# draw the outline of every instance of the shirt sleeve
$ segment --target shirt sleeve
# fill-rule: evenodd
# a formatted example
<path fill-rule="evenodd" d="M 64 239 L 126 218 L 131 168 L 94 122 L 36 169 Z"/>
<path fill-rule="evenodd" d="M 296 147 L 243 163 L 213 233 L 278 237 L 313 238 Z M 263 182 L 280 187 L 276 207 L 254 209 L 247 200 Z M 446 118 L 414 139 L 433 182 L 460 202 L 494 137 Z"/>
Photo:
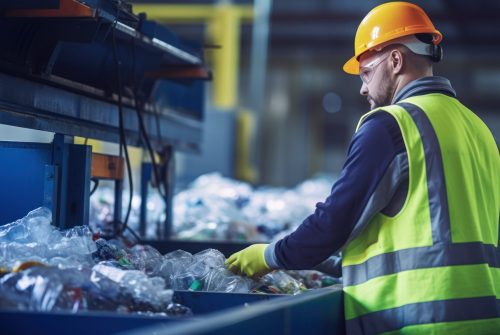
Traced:
<path fill-rule="evenodd" d="M 383 189 L 388 195 L 382 200 L 373 201 L 374 195 L 382 180 L 388 175 L 387 171 L 390 167 L 397 172 L 397 177 L 391 176 L 391 188 L 397 188 L 404 176 L 401 172 L 401 164 L 394 164 L 397 157 L 406 154 L 400 130 L 394 118 L 390 114 L 383 112 L 377 112 L 367 119 L 353 137 L 348 151 L 348 155 L 339 178 L 333 186 L 331 193 L 324 202 L 317 203 L 315 212 L 305 219 L 301 225 L 291 234 L 269 246 L 270 250 L 266 250 L 266 260 L 272 263 L 272 268 L 297 269 L 309 269 L 319 264 L 333 254 L 337 253 L 349 239 L 354 230 L 360 230 L 359 222 L 362 217 L 367 218 L 367 207 L 376 207 L 376 211 L 382 210 L 391 200 L 390 193 L 396 190 Z"/>

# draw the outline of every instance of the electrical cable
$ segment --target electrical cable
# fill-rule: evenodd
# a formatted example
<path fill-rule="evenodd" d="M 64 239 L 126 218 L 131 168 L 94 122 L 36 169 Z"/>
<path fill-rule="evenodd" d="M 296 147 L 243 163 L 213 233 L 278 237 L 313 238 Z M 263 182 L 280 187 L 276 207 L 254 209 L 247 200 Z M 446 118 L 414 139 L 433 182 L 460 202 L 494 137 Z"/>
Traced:
<path fill-rule="evenodd" d="M 144 141 L 152 163 L 154 176 L 158 187 L 158 191 L 162 198 L 166 200 L 166 193 L 167 189 L 165 184 L 162 185 L 165 189 L 163 192 L 161 188 L 162 182 L 162 178 L 160 178 L 159 166 L 158 166 L 152 145 L 144 123 L 143 115 L 145 110 L 145 102 L 140 98 L 138 85 L 136 85 L 134 76 L 133 92 L 136 112 L 139 122 L 140 132 Z M 135 41 L 132 39 L 133 73 L 135 73 Z M 157 130 L 159 138 L 161 138 L 159 127 L 159 122 L 157 113 L 155 113 Z"/>
<path fill-rule="evenodd" d="M 165 212 L 169 208 L 169 204 L 167 196 L 168 196 L 168 183 L 166 178 L 160 179 L 161 172 L 160 174 L 158 163 L 157 165 L 156 160 L 153 150 L 149 137 L 145 128 L 143 117 L 141 110 L 143 110 L 144 106 L 142 103 L 136 103 L 137 109 L 136 108 L 139 121 L 140 128 L 149 153 L 150 154 L 153 167 L 153 170 L 157 184 L 158 191 L 164 201 L 165 205 Z M 162 192 L 161 186 L 163 185 L 164 191 Z M 166 175 L 166 171 L 165 173 L 162 175 Z M 134 101 L 135 100 L 137 101 L 135 97 Z"/>
<path fill-rule="evenodd" d="M 139 78 L 135 75 L 136 71 L 135 67 L 136 63 L 135 56 L 136 56 L 135 47 L 136 47 L 134 38 L 131 40 L 132 64 L 132 68 L 133 78 L 131 94 L 133 97 L 134 105 L 137 115 L 139 123 L 139 128 L 143 144 L 146 144 L 146 149 L 150 157 L 154 175 L 157 185 L 158 192 L 164 201 L 166 210 L 168 208 L 167 189 L 168 191 L 166 178 L 161 178 L 160 168 L 156 160 L 156 156 L 147 131 L 145 125 L 143 114 L 145 113 L 145 108 L 146 104 L 144 99 L 142 99 L 140 92 L 141 84 L 143 77 Z M 157 132 L 159 139 L 161 139 L 161 134 L 159 130 L 159 122 L 157 113 L 155 113 L 156 118 Z M 139 27 L 141 24 L 141 18 L 139 21 Z M 162 191 L 162 186 L 163 184 L 164 191 Z M 137 83 L 137 79 L 139 79 L 139 83 Z"/>
<path fill-rule="evenodd" d="M 125 218 L 122 222 L 122 225 L 118 235 L 122 235 L 124 231 L 128 226 L 128 220 L 131 212 L 133 195 L 133 187 L 132 172 L 125 135 L 123 116 L 122 88 L 121 74 L 120 67 L 120 63 L 117 55 L 115 34 L 116 30 L 116 23 L 119 21 L 115 21 L 113 29 L 112 38 L 113 55 L 115 63 L 116 69 L 117 90 L 118 96 L 119 121 L 120 141 L 120 157 L 122 157 L 122 148 L 125 155 L 126 164 L 129 184 L 129 199 L 128 206 Z"/>
<path fill-rule="evenodd" d="M 159 167 L 156 161 L 156 159 L 152 145 L 145 127 L 143 116 L 143 107 L 142 103 L 138 103 L 136 109 L 140 128 L 148 151 L 151 158 L 154 173 L 158 188 L 158 191 L 162 197 L 165 197 L 165 193 L 162 191 L 161 186 L 162 185 L 160 177 Z"/>
<path fill-rule="evenodd" d="M 95 183 L 94 184 L 89 194 L 89 196 L 92 196 L 95 192 L 97 189 L 99 185 L 99 179 L 95 178 L 91 178 L 91 181 Z"/>
<path fill-rule="evenodd" d="M 158 109 L 154 109 L 155 123 L 156 123 L 157 133 L 158 137 L 161 138 L 161 131 L 159 117 L 159 113 Z M 164 180 L 164 187 L 165 195 L 164 197 L 165 201 L 165 205 L 167 209 L 169 205 L 168 202 L 167 197 L 168 185 L 169 187 L 167 180 Z"/>

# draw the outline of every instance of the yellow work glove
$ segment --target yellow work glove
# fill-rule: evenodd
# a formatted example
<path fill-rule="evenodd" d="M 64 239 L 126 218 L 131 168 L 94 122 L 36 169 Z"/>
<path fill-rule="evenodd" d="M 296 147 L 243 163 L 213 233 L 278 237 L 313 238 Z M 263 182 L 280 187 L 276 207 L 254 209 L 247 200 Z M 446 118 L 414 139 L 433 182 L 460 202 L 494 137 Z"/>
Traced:
<path fill-rule="evenodd" d="M 226 260 L 225 264 L 229 270 L 237 274 L 243 274 L 249 277 L 259 277 L 272 271 L 267 264 L 265 260 L 265 250 L 268 244 L 254 244 L 238 252 L 233 254 Z"/>

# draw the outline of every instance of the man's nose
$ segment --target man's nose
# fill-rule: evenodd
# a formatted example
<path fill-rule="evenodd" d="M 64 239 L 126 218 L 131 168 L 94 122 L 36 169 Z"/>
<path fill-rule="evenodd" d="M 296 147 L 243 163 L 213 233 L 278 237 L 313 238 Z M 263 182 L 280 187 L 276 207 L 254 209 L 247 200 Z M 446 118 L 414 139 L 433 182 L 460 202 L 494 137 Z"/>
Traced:
<path fill-rule="evenodd" d="M 364 96 L 368 95 L 368 90 L 367 85 L 363 82 L 361 87 L 360 90 L 360 94 Z"/>

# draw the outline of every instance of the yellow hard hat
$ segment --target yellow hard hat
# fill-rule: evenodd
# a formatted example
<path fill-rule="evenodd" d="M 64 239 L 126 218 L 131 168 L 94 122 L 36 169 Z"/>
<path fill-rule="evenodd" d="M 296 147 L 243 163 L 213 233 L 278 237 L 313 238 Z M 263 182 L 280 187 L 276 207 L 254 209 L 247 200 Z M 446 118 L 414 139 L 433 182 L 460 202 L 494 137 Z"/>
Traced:
<path fill-rule="evenodd" d="M 357 30 L 354 43 L 355 55 L 345 63 L 343 67 L 344 71 L 350 74 L 359 74 L 359 59 L 360 55 L 381 45 L 404 36 L 425 33 L 431 34 L 435 45 L 439 44 L 442 39 L 442 35 L 435 27 L 425 12 L 417 5 L 405 2 L 389 2 L 376 7 L 369 12 L 361 22 Z"/>

